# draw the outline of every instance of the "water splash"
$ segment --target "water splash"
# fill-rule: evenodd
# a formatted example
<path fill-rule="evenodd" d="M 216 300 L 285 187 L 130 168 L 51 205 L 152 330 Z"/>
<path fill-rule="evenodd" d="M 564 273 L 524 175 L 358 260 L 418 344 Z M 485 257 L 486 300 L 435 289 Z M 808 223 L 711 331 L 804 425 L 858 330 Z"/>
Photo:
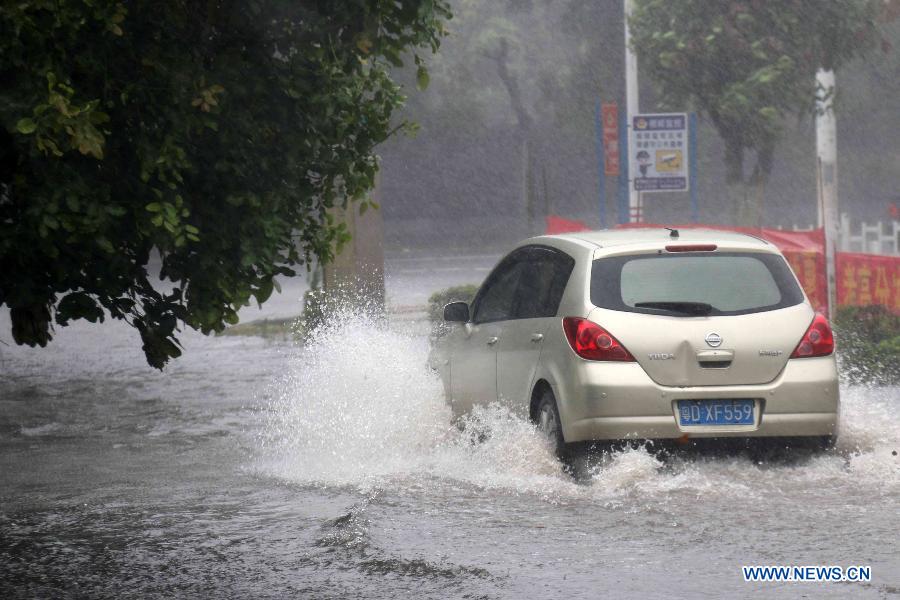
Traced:
<path fill-rule="evenodd" d="M 844 388 L 840 443 L 836 451 L 822 455 L 806 454 L 795 460 L 769 463 L 749 457 L 695 455 L 664 460 L 645 448 L 633 448 L 588 458 L 575 468 L 576 478 L 557 460 L 531 424 L 497 404 L 477 408 L 457 426 L 451 424 L 440 381 L 425 365 L 429 345 L 426 337 L 403 335 L 392 330 L 384 320 L 343 312 L 314 334 L 304 347 L 293 348 L 292 370 L 274 384 L 273 399 L 267 407 L 260 462 L 263 473 L 303 485 L 356 487 L 363 490 L 398 486 L 411 489 L 443 484 L 472 486 L 534 494 L 553 502 L 574 498 L 612 499 L 634 497 L 666 497 L 673 494 L 713 494 L 738 498 L 761 497 L 778 492 L 787 477 L 813 486 L 835 479 L 875 494 L 900 491 L 900 459 L 892 453 L 900 449 L 900 394 L 896 388 Z"/>
<path fill-rule="evenodd" d="M 427 352 L 427 340 L 407 338 L 391 333 L 383 321 L 360 314 L 344 313 L 336 315 L 313 333 L 305 346 L 294 348 L 291 371 L 276 383 L 276 396 L 267 409 L 266 425 L 262 440 L 268 457 L 268 470 L 290 480 L 327 485 L 356 485 L 366 487 L 417 469 L 421 459 L 437 441 L 446 436 L 449 426 L 449 412 L 443 401 L 441 385 L 437 378 L 425 369 L 423 358 Z"/>

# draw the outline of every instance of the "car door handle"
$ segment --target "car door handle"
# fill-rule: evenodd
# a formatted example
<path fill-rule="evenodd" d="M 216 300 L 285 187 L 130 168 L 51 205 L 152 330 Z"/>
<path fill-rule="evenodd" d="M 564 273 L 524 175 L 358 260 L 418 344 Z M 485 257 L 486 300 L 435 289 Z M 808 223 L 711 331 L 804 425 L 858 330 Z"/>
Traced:
<path fill-rule="evenodd" d="M 495 336 L 491 336 L 493 337 L 488 338 L 486 344 L 487 342 L 487 345 L 491 346 L 495 344 L 499 341 L 499 338 Z"/>
<path fill-rule="evenodd" d="M 543 334 L 539 333 L 533 333 L 531 336 L 531 341 L 537 343 L 535 342 L 540 342 L 543 338 Z"/>

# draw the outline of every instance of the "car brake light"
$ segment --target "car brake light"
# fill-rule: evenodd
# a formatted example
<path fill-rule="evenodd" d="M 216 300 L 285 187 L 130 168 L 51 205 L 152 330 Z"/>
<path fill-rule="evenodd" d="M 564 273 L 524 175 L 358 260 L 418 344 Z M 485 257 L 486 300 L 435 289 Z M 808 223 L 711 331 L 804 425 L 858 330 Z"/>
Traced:
<path fill-rule="evenodd" d="M 713 244 L 697 244 L 689 245 L 683 244 L 681 245 L 669 245 L 665 246 L 666 252 L 691 252 L 714 251 L 717 249 L 717 245 Z"/>
<path fill-rule="evenodd" d="M 824 356 L 831 354 L 834 350 L 834 342 L 833 333 L 825 316 L 820 313 L 816 313 L 815 317 L 798 345 L 792 354 L 790 358 L 802 358 Z"/>
<path fill-rule="evenodd" d="M 627 349 L 623 346 L 607 331 L 595 323 L 586 319 L 577 317 L 565 317 L 563 321 L 563 326 L 568 342 L 577 355 L 588 360 L 603 361 L 619 361 L 634 362 L 634 358 Z"/>

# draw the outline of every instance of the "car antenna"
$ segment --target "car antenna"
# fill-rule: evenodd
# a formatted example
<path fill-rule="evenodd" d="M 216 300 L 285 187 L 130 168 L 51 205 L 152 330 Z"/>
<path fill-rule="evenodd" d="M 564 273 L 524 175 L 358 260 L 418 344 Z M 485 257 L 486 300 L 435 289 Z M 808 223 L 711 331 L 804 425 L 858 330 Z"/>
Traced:
<path fill-rule="evenodd" d="M 679 232 L 677 229 L 673 228 L 666 227 L 664 228 L 670 231 L 670 237 L 673 238 L 679 238 Z"/>

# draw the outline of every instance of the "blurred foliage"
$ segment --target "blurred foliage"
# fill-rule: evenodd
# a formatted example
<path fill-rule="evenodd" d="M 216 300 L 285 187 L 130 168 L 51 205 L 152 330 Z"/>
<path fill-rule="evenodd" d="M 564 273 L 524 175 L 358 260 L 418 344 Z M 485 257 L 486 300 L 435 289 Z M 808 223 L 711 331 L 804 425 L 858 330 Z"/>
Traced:
<path fill-rule="evenodd" d="M 526 0 L 451 0 L 454 15 L 441 53 L 430 64 L 432 91 L 412 100 L 410 114 L 422 116 L 423 129 L 446 146 L 478 146 L 477 140 L 490 130 L 510 140 L 514 167 L 500 166 L 518 203 L 514 211 L 525 213 L 525 236 L 543 230 L 542 212 L 552 212 L 555 201 L 563 196 L 547 165 L 560 154 L 551 147 L 555 140 L 570 147 L 593 140 L 593 107 L 598 91 L 610 96 L 622 62 L 613 62 L 599 45 L 607 43 L 606 34 L 621 34 L 621 17 L 609 19 L 610 8 L 616 5 L 609 0 L 561 0 L 557 2 L 538 2 Z"/>
<path fill-rule="evenodd" d="M 520 127 L 522 122 L 513 105 L 508 84 L 500 75 L 500 70 L 505 69 L 513 85 L 519 89 L 522 107 L 535 125 L 564 130 L 566 134 L 593 140 L 593 112 L 580 110 L 585 103 L 591 108 L 599 91 L 607 96 L 619 87 L 614 80 L 620 76 L 620 64 L 609 57 L 606 49 L 597 45 L 608 43 L 609 36 L 621 34 L 621 15 L 615 19 L 616 0 L 564 0 L 554 3 L 516 0 L 450 0 L 454 15 L 441 53 L 433 58 L 429 65 L 432 84 L 431 92 L 412 99 L 413 112 L 428 112 L 429 118 L 422 126 L 430 128 L 436 124 L 449 123 L 447 135 L 474 136 L 493 126 Z"/>
<path fill-rule="evenodd" d="M 467 284 L 447 288 L 435 292 L 429 297 L 427 311 L 429 319 L 433 322 L 441 322 L 443 319 L 443 309 L 446 304 L 457 301 L 462 301 L 470 304 L 478 290 L 479 286 L 472 284 Z"/>
<path fill-rule="evenodd" d="M 900 316 L 879 305 L 863 306 L 864 307 L 846 306 L 838 309 L 834 322 L 838 353 L 841 363 L 843 376 L 853 383 L 873 383 L 885 385 L 900 385 Z"/>
<path fill-rule="evenodd" d="M 45 346 L 52 338 L 53 323 L 63 326 L 73 319 L 103 320 L 105 313 L 128 322 L 139 331 L 149 365 L 159 368 L 181 352 L 175 334 L 184 325 L 209 334 L 238 321 L 237 310 L 252 300 L 263 303 L 277 286 L 275 275 L 294 275 L 294 268 L 316 258 L 327 262 L 349 234 L 328 212 L 329 207 L 359 200 L 362 209 L 379 165 L 372 149 L 396 130 L 389 119 L 405 98 L 389 73 L 410 53 L 421 87 L 429 80 L 420 51 L 436 51 L 451 13 L 445 0 L 333 0 L 329 1 L 223 0 L 190 3 L 101 0 L 35 0 L 0 4 L 0 266 L 0 304 L 11 308 L 13 339 L 20 344 Z M 155 249 L 162 259 L 159 276 L 174 283 L 164 291 L 154 289 L 148 267 Z"/>
<path fill-rule="evenodd" d="M 498 62 L 488 56 L 494 41 L 508 39 L 508 72 L 515 78 L 531 120 L 538 218 L 542 210 L 599 225 L 597 168 L 593 116 L 596 101 L 617 102 L 624 111 L 622 0 L 560 0 L 553 2 L 501 0 L 450 0 L 454 14 L 439 55 L 429 62 L 431 84 L 425 93 L 412 95 L 405 111 L 423 125 L 417 137 L 398 136 L 382 150 L 386 158 L 383 182 L 390 193 L 385 215 L 392 225 L 386 239 L 398 248 L 471 247 L 482 244 L 494 251 L 529 234 L 522 225 L 529 206 L 522 204 L 523 170 L 521 135 L 509 96 L 498 74 Z M 841 208 L 857 221 L 884 219 L 900 185 L 900 119 L 900 21 L 879 25 L 883 48 L 862 54 L 838 69 L 836 94 Z M 737 196 L 764 194 L 762 210 L 765 226 L 814 225 L 816 208 L 815 131 L 811 109 L 804 112 L 774 120 L 779 130 L 771 174 L 764 189 L 750 185 L 726 186 L 724 143 L 709 117 L 699 119 L 697 191 L 702 222 L 736 224 Z M 690 217 L 689 195 L 673 193 L 645 196 L 646 219 L 653 222 L 680 222 Z M 696 110 L 697 104 L 663 102 L 645 64 L 641 71 L 641 101 L 644 111 Z M 606 214 L 613 221 L 616 213 L 616 180 L 606 177 Z M 505 225 L 488 241 L 483 237 L 484 220 L 496 218 Z M 754 170 L 753 150 L 745 150 L 744 181 Z M 416 77 L 411 67 L 397 77 L 412 86 Z M 830 8 L 823 3 L 806 3 L 809 12 Z M 781 7 L 781 3 L 756 3 L 754 10 Z M 710 18 L 725 3 L 708 3 Z M 461 217 L 456 227 L 448 228 L 441 224 Z M 674 14 L 667 7 L 661 15 Z"/>
<path fill-rule="evenodd" d="M 812 3 L 802 0 L 791 0 L 776 3 L 759 0 L 731 0 L 723 3 L 703 0 L 638 0 L 630 23 L 633 35 L 632 44 L 639 57 L 641 67 L 659 86 L 663 103 L 679 110 L 692 106 L 714 125 L 725 144 L 726 181 L 733 191 L 737 222 L 747 225 L 760 225 L 762 192 L 773 167 L 775 146 L 782 135 L 784 121 L 787 116 L 813 114 L 816 97 L 828 98 L 834 90 L 816 90 L 815 73 L 820 68 L 837 70 L 879 40 L 876 22 L 882 2 L 878 0 L 839 0 Z M 745 155 L 755 154 L 755 165 L 745 173 Z"/>

